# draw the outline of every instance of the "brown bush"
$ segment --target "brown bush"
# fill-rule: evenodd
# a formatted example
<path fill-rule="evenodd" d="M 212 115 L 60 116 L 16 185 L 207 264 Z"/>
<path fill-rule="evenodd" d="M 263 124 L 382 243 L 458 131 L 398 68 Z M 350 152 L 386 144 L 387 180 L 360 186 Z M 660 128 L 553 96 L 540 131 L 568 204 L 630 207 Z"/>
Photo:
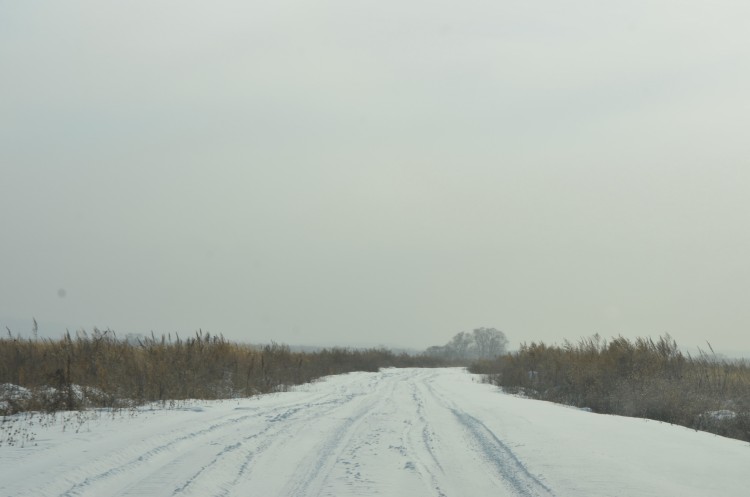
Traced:
<path fill-rule="evenodd" d="M 311 353 L 292 352 L 288 346 L 273 343 L 262 347 L 230 342 L 222 336 L 199 331 L 187 339 L 169 335 L 155 336 L 129 341 L 119 339 L 113 331 L 95 329 L 90 334 L 80 330 L 74 337 L 67 333 L 59 340 L 22 339 L 8 334 L 8 338 L 0 338 L 0 385 L 7 383 L 24 387 L 34 392 L 29 399 L 0 393 L 0 414 L 28 410 L 73 410 L 90 406 L 119 407 L 154 401 L 232 398 L 282 390 L 291 385 L 306 383 L 323 376 L 354 371 L 376 371 L 382 367 L 442 366 L 442 361 L 424 356 L 397 355 L 386 349 L 355 350 L 340 348 L 325 349 Z"/>
<path fill-rule="evenodd" d="M 470 370 L 485 375 L 485 380 L 514 392 L 522 392 L 532 397 L 591 409 L 596 412 L 654 419 L 750 441 L 750 366 L 747 362 L 720 360 L 714 355 L 701 352 L 696 358 L 683 353 L 669 334 L 654 340 L 650 338 L 638 338 L 632 341 L 622 337 L 605 340 L 598 335 L 580 340 L 574 344 L 566 341 L 562 346 L 540 343 L 522 344 L 518 352 L 506 355 L 495 361 L 475 364 Z"/>

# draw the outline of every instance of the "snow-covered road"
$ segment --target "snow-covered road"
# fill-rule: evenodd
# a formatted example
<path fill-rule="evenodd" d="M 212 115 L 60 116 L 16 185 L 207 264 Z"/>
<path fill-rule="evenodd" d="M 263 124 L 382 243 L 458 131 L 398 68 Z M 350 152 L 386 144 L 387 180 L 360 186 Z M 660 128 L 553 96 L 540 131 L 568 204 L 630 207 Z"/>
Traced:
<path fill-rule="evenodd" d="M 329 378 L 288 392 L 234 401 L 190 403 L 180 408 L 147 410 L 135 416 L 101 417 L 78 425 L 35 427 L 37 445 L 23 447 L 0 447 L 0 496 L 243 496 L 336 496 L 470 497 L 475 496 L 661 496 L 747 496 L 750 485 L 750 444 L 651 421 L 597 415 L 562 406 L 505 395 L 459 369 L 390 369 L 377 373 L 356 373 Z"/>

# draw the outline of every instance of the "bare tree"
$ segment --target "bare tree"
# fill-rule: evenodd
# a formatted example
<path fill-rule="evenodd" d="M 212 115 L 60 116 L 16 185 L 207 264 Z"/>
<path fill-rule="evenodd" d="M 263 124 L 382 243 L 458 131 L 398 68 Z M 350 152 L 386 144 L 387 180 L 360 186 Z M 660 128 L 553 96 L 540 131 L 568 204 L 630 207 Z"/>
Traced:
<path fill-rule="evenodd" d="M 467 359 L 470 357 L 472 350 L 471 350 L 474 346 L 474 340 L 471 334 L 466 332 L 459 332 L 450 341 L 447 346 L 455 358 L 461 360 Z"/>
<path fill-rule="evenodd" d="M 484 327 L 475 329 L 471 332 L 459 332 L 444 346 L 435 346 L 428 348 L 425 352 L 429 356 L 461 361 L 481 359 L 491 359 L 496 357 L 505 353 L 508 342 L 507 338 L 503 332 L 494 328 L 487 328 Z"/>
<path fill-rule="evenodd" d="M 503 354 L 506 350 L 508 340 L 503 332 L 494 328 L 487 328 L 484 327 L 473 330 L 472 337 L 476 347 L 477 358 L 482 359 L 491 359 Z"/>

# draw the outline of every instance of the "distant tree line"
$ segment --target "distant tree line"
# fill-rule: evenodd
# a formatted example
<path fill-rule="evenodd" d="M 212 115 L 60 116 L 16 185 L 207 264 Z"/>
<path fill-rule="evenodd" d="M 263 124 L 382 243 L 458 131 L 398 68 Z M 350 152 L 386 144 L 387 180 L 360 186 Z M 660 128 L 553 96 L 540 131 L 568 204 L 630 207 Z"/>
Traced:
<path fill-rule="evenodd" d="M 493 359 L 506 353 L 508 342 L 506 335 L 501 331 L 494 328 L 481 327 L 469 332 L 462 331 L 456 334 L 447 344 L 440 346 L 433 346 L 426 349 L 425 355 L 450 361 L 459 362 L 468 362 Z"/>

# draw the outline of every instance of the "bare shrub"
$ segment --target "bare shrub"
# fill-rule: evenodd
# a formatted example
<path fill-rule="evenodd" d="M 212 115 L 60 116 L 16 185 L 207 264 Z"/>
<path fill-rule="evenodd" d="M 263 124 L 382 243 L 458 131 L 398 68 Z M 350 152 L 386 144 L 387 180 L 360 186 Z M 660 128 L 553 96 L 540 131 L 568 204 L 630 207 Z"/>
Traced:
<path fill-rule="evenodd" d="M 595 335 L 573 343 L 566 341 L 560 346 L 541 343 L 522 344 L 518 352 L 503 356 L 494 361 L 486 361 L 473 365 L 470 371 L 486 375 L 484 380 L 512 391 L 522 391 L 537 398 L 591 409 L 596 412 L 654 419 L 750 441 L 750 366 L 747 362 L 722 360 L 711 354 L 700 352 L 696 358 L 683 353 L 668 334 L 655 339 L 647 338 L 628 339 L 620 337 L 607 340 Z M 723 418 L 714 414 L 723 411 L 734 413 Z"/>
<path fill-rule="evenodd" d="M 287 346 L 274 343 L 260 347 L 230 342 L 220 335 L 214 335 L 200 330 L 186 339 L 169 335 L 119 339 L 112 330 L 95 329 L 90 333 L 81 330 L 73 336 L 68 332 L 59 340 L 22 339 L 9 333 L 7 338 L 0 338 L 0 384 L 10 385 L 0 390 L 0 416 L 25 411 L 68 411 L 94 407 L 121 408 L 156 401 L 233 398 L 283 390 L 289 386 L 308 382 L 323 376 L 354 371 L 377 371 L 380 367 L 425 366 L 443 365 L 439 359 L 425 356 L 398 355 L 386 349 L 355 349 L 333 348 L 310 353 L 294 352 Z M 18 396 L 19 391 L 28 392 L 25 396 Z"/>

